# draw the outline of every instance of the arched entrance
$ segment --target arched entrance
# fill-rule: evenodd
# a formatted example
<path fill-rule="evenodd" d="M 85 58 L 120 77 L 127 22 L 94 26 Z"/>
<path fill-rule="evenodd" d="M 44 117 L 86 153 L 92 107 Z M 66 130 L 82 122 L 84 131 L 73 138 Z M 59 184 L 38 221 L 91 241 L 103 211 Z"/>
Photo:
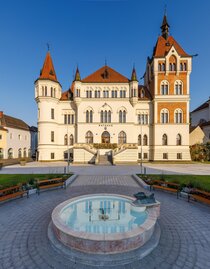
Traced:
<path fill-rule="evenodd" d="M 105 131 L 102 133 L 101 139 L 101 143 L 109 144 L 110 142 L 110 136 L 109 132 Z"/>

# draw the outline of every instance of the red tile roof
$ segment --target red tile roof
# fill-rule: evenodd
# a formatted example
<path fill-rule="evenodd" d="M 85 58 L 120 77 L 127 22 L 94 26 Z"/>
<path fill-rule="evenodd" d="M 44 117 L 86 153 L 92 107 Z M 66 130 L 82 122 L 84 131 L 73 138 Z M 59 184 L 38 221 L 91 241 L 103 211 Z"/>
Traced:
<path fill-rule="evenodd" d="M 160 36 L 159 37 L 157 41 L 156 45 L 154 49 L 153 56 L 156 57 L 165 57 L 171 48 L 173 46 L 174 46 L 177 52 L 180 56 L 186 57 L 190 57 L 182 48 L 172 36 L 169 36 L 166 40 L 164 37 Z"/>
<path fill-rule="evenodd" d="M 80 81 L 87 83 L 128 83 L 129 81 L 129 79 L 119 73 L 110 67 L 108 66 L 104 66 L 98 70 Z"/>
<path fill-rule="evenodd" d="M 17 118 L 16 118 L 3 114 L 3 117 L 1 118 L 2 122 L 2 127 L 7 127 L 14 128 L 18 129 L 29 130 L 29 126 L 23 121 Z"/>
<path fill-rule="evenodd" d="M 205 102 L 201 105 L 192 111 L 191 113 L 196 112 L 209 107 L 208 101 Z"/>
<path fill-rule="evenodd" d="M 50 55 L 50 52 L 48 51 L 44 62 L 43 67 L 41 71 L 39 79 L 47 79 L 52 80 L 57 82 L 57 79 L 52 59 Z"/>

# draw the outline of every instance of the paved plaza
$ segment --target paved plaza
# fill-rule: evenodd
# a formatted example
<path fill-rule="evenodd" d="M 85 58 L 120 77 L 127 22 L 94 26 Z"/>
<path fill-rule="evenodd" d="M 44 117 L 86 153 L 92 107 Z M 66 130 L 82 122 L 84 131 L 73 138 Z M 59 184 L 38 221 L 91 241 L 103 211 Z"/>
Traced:
<path fill-rule="evenodd" d="M 79 264 L 76 260 L 73 262 L 69 260 L 67 256 L 58 252 L 52 247 L 47 236 L 47 230 L 51 217 L 51 213 L 55 206 L 63 201 L 75 196 L 90 193 L 115 193 L 128 195 L 132 195 L 138 191 L 139 187 L 131 176 L 81 176 L 77 177 L 76 181 L 66 189 L 58 189 L 44 192 L 39 195 L 32 195 L 29 199 L 25 198 L 15 200 L 0 205 L 0 269 L 59 269 L 90 269 L 94 267 Z M 180 268 L 187 269 L 203 269 L 210 268 L 210 207 L 197 203 L 189 203 L 185 200 L 179 199 L 177 200 L 175 195 L 157 191 L 155 193 L 156 199 L 161 202 L 161 215 L 159 222 L 161 229 L 161 237 L 158 247 L 151 254 L 140 261 L 127 265 L 115 267 L 108 266 L 114 269 L 176 269 Z M 104 269 L 107 267 L 99 267 Z"/>
<path fill-rule="evenodd" d="M 164 164 L 150 163 L 144 163 L 142 169 L 140 165 L 121 165 L 111 166 L 89 165 L 69 165 L 69 171 L 79 175 L 127 175 L 136 174 L 146 171 L 147 174 L 189 174 L 206 175 L 210 175 L 210 165 L 208 164 L 197 163 L 187 164 L 172 164 L 168 163 Z M 23 167 L 18 164 L 5 167 L 0 170 L 0 174 L 22 174 L 45 173 L 63 173 L 67 168 L 67 162 L 32 162 L 27 164 Z"/>

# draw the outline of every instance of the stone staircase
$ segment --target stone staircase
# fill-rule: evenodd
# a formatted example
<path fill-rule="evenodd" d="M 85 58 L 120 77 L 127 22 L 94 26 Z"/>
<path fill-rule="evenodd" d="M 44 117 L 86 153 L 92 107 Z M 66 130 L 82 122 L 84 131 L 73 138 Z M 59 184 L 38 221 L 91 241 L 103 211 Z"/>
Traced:
<path fill-rule="evenodd" d="M 99 160 L 98 165 L 104 165 L 102 166 L 107 165 L 112 165 L 112 159 L 110 155 L 104 154 L 106 155 L 99 155 Z"/>

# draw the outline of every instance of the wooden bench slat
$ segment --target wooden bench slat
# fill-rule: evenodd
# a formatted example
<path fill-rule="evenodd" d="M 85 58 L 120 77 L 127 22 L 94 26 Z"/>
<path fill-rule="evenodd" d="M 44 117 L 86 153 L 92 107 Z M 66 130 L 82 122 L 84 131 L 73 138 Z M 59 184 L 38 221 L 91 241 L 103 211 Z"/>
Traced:
<path fill-rule="evenodd" d="M 210 199 L 205 198 L 201 196 L 195 194 L 191 194 L 192 197 L 197 201 L 198 201 L 209 204 L 210 206 Z"/>
<path fill-rule="evenodd" d="M 177 189 L 170 188 L 162 186 L 157 185 L 153 185 L 154 188 L 156 189 L 160 189 L 172 192 L 177 192 Z"/>
<path fill-rule="evenodd" d="M 54 184 L 51 184 L 47 185 L 39 186 L 39 189 L 43 189 L 48 188 L 59 186 L 63 186 L 63 183 L 58 183 Z"/>
<path fill-rule="evenodd" d="M 17 192 L 10 194 L 2 196 L 0 196 L 0 201 L 4 201 L 18 196 L 22 196 L 25 192 L 24 191 L 20 191 L 18 192 Z"/>

